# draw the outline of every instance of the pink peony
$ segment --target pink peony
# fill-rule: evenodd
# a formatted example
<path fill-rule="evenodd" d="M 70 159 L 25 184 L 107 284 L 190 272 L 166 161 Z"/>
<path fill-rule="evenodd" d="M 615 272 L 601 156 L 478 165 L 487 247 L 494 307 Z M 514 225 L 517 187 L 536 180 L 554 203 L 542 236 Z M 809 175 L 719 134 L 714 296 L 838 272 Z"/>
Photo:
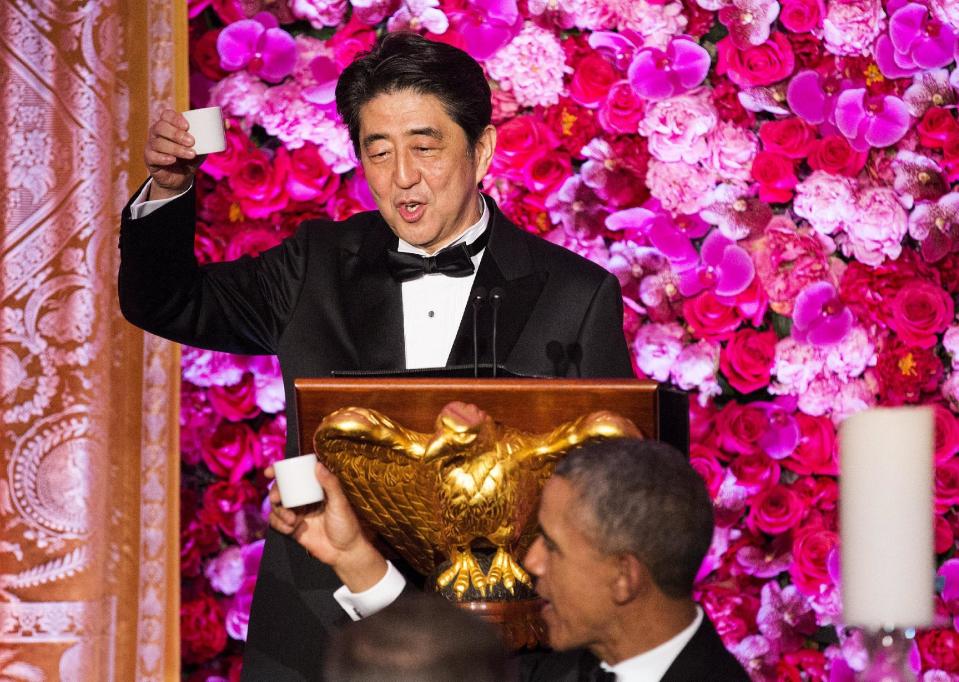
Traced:
<path fill-rule="evenodd" d="M 684 390 L 698 390 L 698 402 L 703 406 L 713 397 L 722 393 L 716 378 L 716 374 L 719 364 L 720 346 L 713 342 L 703 340 L 683 348 L 672 367 L 670 374 L 672 383 Z"/>
<path fill-rule="evenodd" d="M 823 24 L 823 34 L 826 49 L 833 54 L 841 56 L 868 56 L 876 39 L 885 28 L 886 16 L 880 0 L 830 0 Z"/>
<path fill-rule="evenodd" d="M 703 163 L 711 169 L 720 180 L 726 182 L 748 182 L 751 176 L 752 162 L 758 148 L 758 140 L 753 132 L 728 121 L 720 121 L 708 134 L 706 140 L 709 154 Z"/>
<path fill-rule="evenodd" d="M 651 159 L 646 176 L 646 183 L 652 196 L 659 200 L 664 208 L 672 213 L 695 214 L 711 203 L 710 194 L 716 183 L 711 171 L 680 161 L 670 163 Z"/>
<path fill-rule="evenodd" d="M 815 171 L 804 180 L 797 185 L 793 210 L 796 215 L 807 220 L 817 232 L 827 235 L 845 227 L 848 222 L 855 219 L 854 207 L 857 188 L 856 183 L 848 178 L 832 175 L 822 171 Z"/>
<path fill-rule="evenodd" d="M 866 265 L 877 266 L 886 258 L 897 259 L 902 250 L 902 240 L 908 232 L 908 216 L 894 190 L 887 187 L 874 187 L 861 190 L 853 208 L 855 219 L 846 222 L 844 238 L 838 240 L 844 254 L 855 258 Z"/>
<path fill-rule="evenodd" d="M 339 25 L 344 19 L 348 4 L 345 0 L 289 0 L 292 13 L 298 18 L 307 20 L 315 29 L 322 29 L 327 26 L 331 27 Z"/>
<path fill-rule="evenodd" d="M 718 115 L 705 90 L 700 90 L 653 103 L 646 111 L 645 116 L 639 125 L 639 133 L 647 137 L 650 154 L 661 161 L 682 161 L 692 164 L 704 159 L 710 152 L 705 137 L 715 126 L 718 120 Z"/>
<path fill-rule="evenodd" d="M 512 92 L 521 106 L 545 106 L 556 104 L 564 88 L 564 75 L 572 71 L 565 63 L 565 54 L 559 41 L 554 33 L 528 22 L 515 38 L 486 61 L 487 72 L 504 89 Z"/>
<path fill-rule="evenodd" d="M 665 324 L 649 323 L 640 327 L 633 342 L 633 352 L 638 366 L 643 373 L 658 382 L 667 381 L 674 363 L 683 348 L 683 339 L 686 334 L 680 325 L 673 323 Z"/>
<path fill-rule="evenodd" d="M 682 33 L 688 22 L 683 10 L 683 5 L 679 2 L 664 0 L 605 0 L 613 5 L 618 16 L 618 29 L 623 30 L 633 30 L 641 36 L 643 45 L 664 50 L 671 38 Z"/>

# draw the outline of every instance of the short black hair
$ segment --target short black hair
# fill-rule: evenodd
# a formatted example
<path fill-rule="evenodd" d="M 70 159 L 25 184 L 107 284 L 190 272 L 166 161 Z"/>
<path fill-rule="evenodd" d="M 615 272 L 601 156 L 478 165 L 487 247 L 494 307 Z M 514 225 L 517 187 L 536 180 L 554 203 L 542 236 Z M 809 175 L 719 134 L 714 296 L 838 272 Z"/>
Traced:
<path fill-rule="evenodd" d="M 332 636 L 324 663 L 324 680 L 331 682 L 392 682 L 397 679 L 406 682 L 506 682 L 519 679 L 514 662 L 509 659 L 499 632 L 490 625 L 437 595 L 407 590 L 392 604 L 381 612 L 357 622 L 348 624 Z"/>
<path fill-rule="evenodd" d="M 367 103 L 380 94 L 408 90 L 437 97 L 452 120 L 464 130 L 471 154 L 485 128 L 490 124 L 492 114 L 491 91 L 482 67 L 466 52 L 450 45 L 427 40 L 419 35 L 407 32 L 385 34 L 370 51 L 362 54 L 345 69 L 338 80 L 335 93 L 337 109 L 348 130 L 355 150 L 359 156 L 359 111 Z"/>
<path fill-rule="evenodd" d="M 696 575 L 710 546 L 714 525 L 712 504 L 704 482 L 684 455 L 670 445 L 654 440 L 626 438 L 592 442 L 572 451 L 557 463 L 554 473 L 573 485 L 580 502 L 573 511 L 586 533 L 595 539 L 597 549 L 606 554 L 631 553 L 646 566 L 658 588 L 670 598 L 686 598 L 691 596 Z"/>

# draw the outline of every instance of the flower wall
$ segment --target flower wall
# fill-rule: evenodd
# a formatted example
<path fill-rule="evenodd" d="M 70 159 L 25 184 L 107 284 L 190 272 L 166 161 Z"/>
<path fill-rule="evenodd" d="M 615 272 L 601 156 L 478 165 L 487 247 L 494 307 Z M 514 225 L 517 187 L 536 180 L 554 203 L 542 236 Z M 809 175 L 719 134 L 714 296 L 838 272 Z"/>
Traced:
<path fill-rule="evenodd" d="M 272 246 L 308 217 L 339 219 L 374 207 L 332 99 L 339 71 L 386 30 L 412 30 L 464 48 L 483 64 L 492 85 L 499 144 L 485 187 L 515 223 L 609 268 L 622 284 L 636 373 L 693 391 L 691 459 L 714 497 L 718 532 L 699 580 L 699 598 L 725 641 L 756 679 L 848 679 L 865 663 L 861 640 L 842 628 L 838 590 L 836 428 L 848 415 L 873 405 L 933 404 L 937 413 L 936 548 L 941 561 L 940 628 L 918 634 L 912 660 L 926 681 L 959 680 L 959 559 L 953 559 L 959 499 L 959 331 L 953 302 L 959 283 L 959 125 L 957 121 L 959 2 L 940 0 L 351 0 L 190 0 L 192 106 L 222 105 L 229 119 L 228 150 L 208 159 L 198 180 L 198 257 L 205 262 L 250 255 Z M 265 465 L 282 455 L 284 435 L 283 394 L 275 360 L 183 350 L 182 481 L 183 656 L 190 679 L 236 678 L 265 527 Z"/>

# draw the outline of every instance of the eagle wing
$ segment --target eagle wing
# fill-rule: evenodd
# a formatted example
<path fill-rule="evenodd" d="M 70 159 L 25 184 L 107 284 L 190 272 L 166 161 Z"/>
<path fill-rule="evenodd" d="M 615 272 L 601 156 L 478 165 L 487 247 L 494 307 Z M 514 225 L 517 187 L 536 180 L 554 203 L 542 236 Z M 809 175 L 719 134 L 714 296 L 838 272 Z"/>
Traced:
<path fill-rule="evenodd" d="M 406 429 L 378 412 L 362 408 L 344 408 L 328 415 L 318 428 L 314 438 L 315 450 L 319 458 L 339 479 L 346 495 L 359 515 L 418 571 L 425 575 L 431 574 L 441 559 L 437 549 L 443 546 L 440 485 L 435 467 L 422 461 L 429 436 Z"/>

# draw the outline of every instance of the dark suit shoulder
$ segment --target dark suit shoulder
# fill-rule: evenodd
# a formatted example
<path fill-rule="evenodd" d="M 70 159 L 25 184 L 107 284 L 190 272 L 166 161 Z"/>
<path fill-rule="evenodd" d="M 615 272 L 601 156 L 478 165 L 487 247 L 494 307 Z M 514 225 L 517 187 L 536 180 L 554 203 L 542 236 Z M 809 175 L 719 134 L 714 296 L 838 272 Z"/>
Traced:
<path fill-rule="evenodd" d="M 366 240 L 372 235 L 388 237 L 391 233 L 377 211 L 363 211 L 355 214 L 344 220 L 334 221 L 319 219 L 307 220 L 300 224 L 296 232 L 295 238 L 304 240 L 311 244 L 327 246 L 336 246 L 346 251 L 355 253 L 359 251 Z"/>
<path fill-rule="evenodd" d="M 704 617 L 702 623 L 690 641 L 683 649 L 662 678 L 662 682 L 749 682 L 750 678 L 739 662 L 726 648 L 708 617 Z"/>
<path fill-rule="evenodd" d="M 533 258 L 550 271 L 598 282 L 611 275 L 605 268 L 590 260 L 542 237 L 535 235 L 507 222 L 508 227 L 514 232 L 516 239 L 527 245 Z"/>

